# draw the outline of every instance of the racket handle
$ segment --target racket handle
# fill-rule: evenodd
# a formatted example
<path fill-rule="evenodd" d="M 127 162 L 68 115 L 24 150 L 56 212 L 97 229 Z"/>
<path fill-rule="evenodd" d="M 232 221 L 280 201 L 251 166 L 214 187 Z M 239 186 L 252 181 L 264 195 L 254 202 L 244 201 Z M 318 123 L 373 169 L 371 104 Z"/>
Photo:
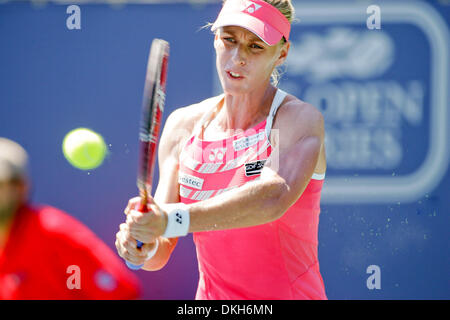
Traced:
<path fill-rule="evenodd" d="M 144 264 L 136 265 L 133 264 L 127 261 L 126 260 L 126 264 L 128 267 L 129 268 L 133 270 L 138 270 L 142 268 Z M 143 243 L 139 241 L 137 241 L 137 248 L 141 248 L 143 245 Z"/>

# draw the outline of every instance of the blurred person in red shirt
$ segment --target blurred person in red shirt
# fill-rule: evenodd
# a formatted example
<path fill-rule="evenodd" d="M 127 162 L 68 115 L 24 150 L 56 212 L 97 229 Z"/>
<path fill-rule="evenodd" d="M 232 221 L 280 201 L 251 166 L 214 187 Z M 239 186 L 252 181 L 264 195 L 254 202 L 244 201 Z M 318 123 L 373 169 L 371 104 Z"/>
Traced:
<path fill-rule="evenodd" d="M 0 299 L 41 299 L 50 299 L 54 300 L 65 299 L 134 299 L 138 298 L 140 288 L 137 279 L 125 266 L 115 253 L 90 230 L 80 222 L 66 213 L 51 206 L 43 206 L 31 205 L 28 197 L 30 185 L 28 170 L 28 157 L 26 151 L 18 144 L 8 139 L 0 138 Z"/>

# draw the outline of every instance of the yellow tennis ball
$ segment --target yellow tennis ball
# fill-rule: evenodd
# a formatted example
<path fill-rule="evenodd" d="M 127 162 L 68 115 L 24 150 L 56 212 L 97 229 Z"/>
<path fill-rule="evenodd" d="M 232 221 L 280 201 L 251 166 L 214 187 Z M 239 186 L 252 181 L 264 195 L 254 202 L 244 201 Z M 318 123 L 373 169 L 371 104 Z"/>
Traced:
<path fill-rule="evenodd" d="M 75 167 L 82 170 L 90 170 L 96 168 L 101 165 L 107 152 L 107 147 L 101 135 L 87 128 L 78 128 L 69 132 L 64 138 L 62 147 L 65 158 Z"/>

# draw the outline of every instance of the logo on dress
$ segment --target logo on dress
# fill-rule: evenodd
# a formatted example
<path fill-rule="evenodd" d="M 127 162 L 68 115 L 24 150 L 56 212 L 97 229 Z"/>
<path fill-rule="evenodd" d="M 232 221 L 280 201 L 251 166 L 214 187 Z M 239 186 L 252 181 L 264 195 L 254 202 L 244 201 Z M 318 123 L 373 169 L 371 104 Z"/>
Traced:
<path fill-rule="evenodd" d="M 245 175 L 247 176 L 251 176 L 260 174 L 263 168 L 266 161 L 267 160 L 258 160 L 258 161 L 247 163 L 245 163 Z"/>
<path fill-rule="evenodd" d="M 192 176 L 188 174 L 184 173 L 179 176 L 178 182 L 187 186 L 189 186 L 196 189 L 201 190 L 203 185 L 204 180 L 200 178 L 193 176 Z"/>
<path fill-rule="evenodd" d="M 214 148 L 216 149 L 211 149 L 211 151 L 209 155 L 209 160 L 212 161 L 221 160 L 224 158 L 225 152 L 227 148 Z"/>
<path fill-rule="evenodd" d="M 251 136 L 244 137 L 237 140 L 233 141 L 233 146 L 235 151 L 239 151 L 245 149 L 258 143 L 258 142 L 263 140 L 265 136 L 265 133 L 266 132 L 262 131 L 258 133 Z"/>

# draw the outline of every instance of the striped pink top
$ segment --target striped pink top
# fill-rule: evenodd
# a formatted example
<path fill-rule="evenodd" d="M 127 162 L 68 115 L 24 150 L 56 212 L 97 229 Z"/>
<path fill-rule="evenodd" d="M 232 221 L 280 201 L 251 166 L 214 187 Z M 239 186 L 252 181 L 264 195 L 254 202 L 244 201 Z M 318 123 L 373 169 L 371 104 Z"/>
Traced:
<path fill-rule="evenodd" d="M 303 194 L 286 212 L 281 218 L 273 222 L 254 227 L 194 233 L 199 269 L 199 282 L 195 299 L 327 299 L 318 263 L 318 229 L 320 206 L 320 195 L 323 183 L 324 175 L 314 174 Z M 258 178 L 266 160 L 272 153 L 269 137 L 276 112 L 286 95 L 285 91 L 277 90 L 268 118 L 252 128 L 224 139 L 210 141 L 198 139 L 195 129 L 193 135 L 189 138 L 180 155 L 179 179 L 180 189 L 180 201 L 187 204 L 208 199 Z M 213 113 L 213 107 L 199 122 L 198 129 Z"/>

